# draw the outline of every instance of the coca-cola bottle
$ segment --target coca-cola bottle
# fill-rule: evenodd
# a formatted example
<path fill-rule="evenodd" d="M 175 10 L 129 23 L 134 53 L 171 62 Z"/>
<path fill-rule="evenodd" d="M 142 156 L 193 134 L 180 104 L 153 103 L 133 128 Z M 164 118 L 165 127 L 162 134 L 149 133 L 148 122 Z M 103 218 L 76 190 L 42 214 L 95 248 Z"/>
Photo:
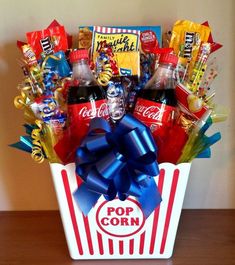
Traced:
<path fill-rule="evenodd" d="M 67 102 L 68 110 L 68 128 L 64 131 L 63 136 L 54 147 L 55 150 L 62 163 L 66 164 L 74 162 L 77 148 L 79 147 L 84 138 L 87 133 L 91 119 L 97 117 L 108 119 L 108 109 L 104 91 L 97 83 L 90 69 L 88 62 L 88 50 L 75 50 L 70 53 L 70 60 L 73 66 L 72 80 L 68 88 Z"/>
<path fill-rule="evenodd" d="M 72 65 L 72 80 L 68 90 L 67 102 L 68 108 L 68 117 L 70 125 L 78 125 L 88 127 L 91 119 L 96 117 L 100 117 L 108 119 L 108 111 L 106 97 L 103 88 L 98 85 L 90 69 L 88 59 L 88 51 L 84 49 L 75 50 L 70 53 L 70 61 Z"/>
<path fill-rule="evenodd" d="M 175 82 L 174 71 L 177 64 L 178 58 L 175 54 L 165 54 L 160 55 L 159 64 L 154 74 L 143 89 L 139 92 L 137 100 L 134 111 L 134 116 L 149 127 L 154 136 L 158 133 L 160 128 L 162 132 L 162 127 L 169 126 L 174 118 L 175 109 L 177 102 L 175 95 Z"/>

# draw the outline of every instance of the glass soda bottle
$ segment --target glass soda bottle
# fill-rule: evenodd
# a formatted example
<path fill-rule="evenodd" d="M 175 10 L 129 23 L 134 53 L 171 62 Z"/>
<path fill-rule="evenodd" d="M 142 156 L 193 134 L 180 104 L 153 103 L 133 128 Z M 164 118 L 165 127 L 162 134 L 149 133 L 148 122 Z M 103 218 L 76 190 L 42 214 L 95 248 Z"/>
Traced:
<path fill-rule="evenodd" d="M 79 50 L 75 50 L 70 53 L 70 61 L 72 65 L 72 80 L 68 90 L 67 102 L 68 108 L 68 117 L 70 125 L 81 125 L 84 129 L 84 125 L 88 128 L 91 119 L 97 117 L 101 117 L 107 119 L 109 118 L 106 97 L 103 88 L 98 85 L 92 72 L 89 66 L 89 60 L 88 51 L 84 49 Z"/>
<path fill-rule="evenodd" d="M 176 67 L 178 61 L 178 57 L 173 54 L 164 53 L 160 57 L 158 66 L 154 74 L 143 89 L 139 92 L 133 115 L 137 118 L 147 126 L 148 126 L 154 135 L 158 132 L 160 128 L 169 126 L 173 121 L 176 108 L 177 102 L 175 95 L 175 76 L 174 71 Z"/>

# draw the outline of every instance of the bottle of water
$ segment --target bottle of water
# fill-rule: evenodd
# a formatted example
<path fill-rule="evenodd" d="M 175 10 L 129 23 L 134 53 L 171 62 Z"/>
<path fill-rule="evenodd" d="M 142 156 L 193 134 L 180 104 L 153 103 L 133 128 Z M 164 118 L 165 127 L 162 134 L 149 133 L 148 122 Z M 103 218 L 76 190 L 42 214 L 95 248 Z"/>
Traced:
<path fill-rule="evenodd" d="M 109 85 L 107 91 L 107 101 L 109 114 L 111 119 L 114 123 L 121 119 L 124 116 L 125 112 L 125 99 L 124 92 L 123 88 L 120 83 L 109 82 Z"/>

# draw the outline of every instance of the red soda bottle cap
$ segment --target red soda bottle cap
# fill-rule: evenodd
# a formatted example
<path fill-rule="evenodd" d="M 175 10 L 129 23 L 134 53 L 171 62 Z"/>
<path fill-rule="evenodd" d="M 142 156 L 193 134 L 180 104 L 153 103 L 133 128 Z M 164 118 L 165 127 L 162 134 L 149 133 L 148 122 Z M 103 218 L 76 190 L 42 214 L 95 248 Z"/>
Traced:
<path fill-rule="evenodd" d="M 165 53 L 161 54 L 161 55 L 159 59 L 159 63 L 163 63 L 172 64 L 175 68 L 178 62 L 178 57 L 176 55 L 168 53 Z"/>
<path fill-rule="evenodd" d="M 69 56 L 71 64 L 72 63 L 77 62 L 79 60 L 83 59 L 87 59 L 89 58 L 88 51 L 89 50 L 83 49 L 78 49 L 80 50 L 75 50 L 71 52 Z"/>

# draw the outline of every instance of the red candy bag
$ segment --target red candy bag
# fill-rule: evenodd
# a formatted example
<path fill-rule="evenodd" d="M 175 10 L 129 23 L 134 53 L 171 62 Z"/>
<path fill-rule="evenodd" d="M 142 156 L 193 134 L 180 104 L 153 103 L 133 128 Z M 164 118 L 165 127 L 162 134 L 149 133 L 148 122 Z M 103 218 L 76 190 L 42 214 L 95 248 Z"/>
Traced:
<path fill-rule="evenodd" d="M 27 40 L 30 45 L 34 51 L 36 55 L 36 58 L 39 59 L 42 55 L 46 56 L 50 55 L 59 51 L 63 51 L 65 52 L 68 48 L 67 35 L 65 31 L 64 26 L 57 26 L 53 27 L 50 27 L 46 29 L 39 31 L 35 31 L 26 33 Z"/>
<path fill-rule="evenodd" d="M 72 48 L 72 35 L 71 35 L 66 32 L 67 41 L 68 43 L 68 47 L 69 49 Z M 53 28 L 51 27 L 61 26 L 58 21 L 54 19 L 51 23 L 47 28 Z"/>

